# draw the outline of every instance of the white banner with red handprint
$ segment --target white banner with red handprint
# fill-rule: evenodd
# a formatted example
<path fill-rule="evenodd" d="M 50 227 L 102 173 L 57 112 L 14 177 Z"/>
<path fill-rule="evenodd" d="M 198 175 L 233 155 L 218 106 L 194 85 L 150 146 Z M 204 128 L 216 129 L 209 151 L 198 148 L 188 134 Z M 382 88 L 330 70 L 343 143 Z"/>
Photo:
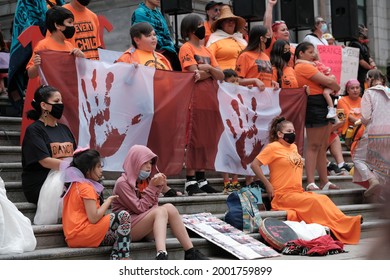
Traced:
<path fill-rule="evenodd" d="M 218 91 L 219 109 L 225 128 L 218 144 L 218 150 L 215 162 L 215 169 L 219 171 L 228 172 L 232 172 L 243 175 L 255 175 L 249 166 L 261 150 L 268 141 L 268 127 L 273 118 L 281 114 L 281 109 L 279 102 L 279 94 L 280 90 L 275 90 L 268 88 L 260 92 L 257 87 L 250 88 L 227 83 L 221 83 Z"/>
<path fill-rule="evenodd" d="M 261 92 L 257 90 L 225 83 L 220 84 L 210 79 L 194 83 L 193 73 L 166 71 L 122 63 L 115 64 L 83 59 L 77 59 L 65 52 L 43 51 L 41 55 L 42 61 L 41 69 L 48 84 L 54 86 L 61 92 L 65 109 L 61 122 L 68 125 L 81 146 L 88 146 L 98 150 L 104 159 L 104 171 L 122 171 L 122 164 L 129 148 L 135 144 L 142 144 L 147 146 L 159 156 L 158 165 L 160 170 L 168 175 L 178 174 L 183 170 L 183 161 L 188 168 L 213 170 L 246 175 L 251 175 L 249 165 L 267 142 L 269 123 L 274 116 L 281 114 L 294 123 L 297 136 L 296 141 L 301 154 L 303 150 L 303 134 L 307 96 L 304 89 L 283 89 L 279 91 L 268 90 Z M 31 101 L 35 91 L 30 86 L 26 96 L 25 111 L 31 109 Z M 30 122 L 23 117 L 23 128 Z M 20 137 L 23 139 L 24 128 Z"/>

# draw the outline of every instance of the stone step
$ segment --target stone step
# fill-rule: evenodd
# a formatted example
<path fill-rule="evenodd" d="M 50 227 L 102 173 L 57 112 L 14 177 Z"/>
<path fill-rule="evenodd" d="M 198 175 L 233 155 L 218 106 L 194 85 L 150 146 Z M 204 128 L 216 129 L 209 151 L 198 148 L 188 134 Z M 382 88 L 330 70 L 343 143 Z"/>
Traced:
<path fill-rule="evenodd" d="M 8 163 L 0 162 L 0 170 L 2 179 L 6 182 L 11 181 L 20 181 L 21 179 L 22 170 L 22 166 L 21 162 Z"/>
<path fill-rule="evenodd" d="M 14 176 L 13 172 L 7 172 L 8 169 L 4 168 L 1 172 L 2 179 L 5 180 L 5 186 L 7 191 L 7 198 L 13 202 L 25 202 L 26 200 L 22 188 L 22 184 L 19 177 L 14 181 L 6 180 L 3 178 L 7 178 L 11 175 Z M 363 188 L 356 184 L 352 183 L 352 176 L 348 175 L 344 175 L 342 176 L 328 176 L 329 180 L 338 185 L 344 190 L 351 189 L 358 189 L 363 190 Z M 172 179 L 168 178 L 168 185 L 176 190 L 183 192 L 184 190 L 185 179 Z M 211 186 L 215 189 L 221 192 L 223 191 L 223 178 L 209 178 L 208 180 Z M 116 180 L 103 180 L 103 185 L 106 187 L 104 195 L 107 197 L 112 194 L 112 191 Z M 303 179 L 303 185 L 306 186 L 306 176 Z M 241 180 L 242 184 L 244 184 L 244 180 L 242 177 Z M 0 171 L 1 169 L 1 163 L 0 165 Z"/>
<path fill-rule="evenodd" d="M 18 131 L 6 131 L 1 129 L 1 126 L 0 129 L 0 147 L 3 146 L 20 146 L 20 132 Z"/>
<path fill-rule="evenodd" d="M 0 126 L 1 130 L 6 131 L 19 131 L 20 133 L 21 128 L 21 124 L 22 118 L 20 117 L 10 117 L 0 116 Z"/>
<path fill-rule="evenodd" d="M 214 196 L 196 197 L 166 198 L 160 198 L 159 204 L 171 203 L 176 206 L 180 214 L 192 214 L 204 212 L 210 212 L 214 214 L 223 214 L 227 211 L 226 200 L 227 195 L 212 195 Z M 372 204 L 364 204 L 361 203 L 357 204 L 337 205 L 346 215 L 362 215 L 366 221 L 377 217 L 377 213 L 378 205 Z M 17 208 L 21 212 L 32 221 L 33 221 L 36 211 L 36 205 L 28 202 L 17 202 L 19 203 L 14 203 Z M 282 219 L 286 219 L 286 211 L 264 211 L 264 215 L 276 216 L 283 215 Z"/>
<path fill-rule="evenodd" d="M 21 146 L 0 146 L 1 162 L 8 163 L 14 163 L 21 162 Z"/>
<path fill-rule="evenodd" d="M 60 247 L 46 248 L 38 248 L 34 251 L 20 254 L 8 255 L 0 255 L 0 260 L 47 260 L 54 259 L 58 260 L 73 259 L 96 260 L 103 259 L 107 260 L 111 251 L 112 246 L 104 246 L 96 248 L 69 248 L 64 245 Z M 346 245 L 347 252 L 356 251 L 362 253 L 364 252 L 361 247 L 366 243 L 365 240 L 369 238 L 375 240 L 381 228 L 388 224 L 388 221 L 380 220 L 364 221 L 361 227 L 361 239 L 358 245 Z M 194 246 L 212 259 L 221 257 L 233 260 L 237 258 L 227 253 L 212 243 L 202 238 L 200 238 L 195 234 L 190 234 L 191 239 Z M 151 260 L 155 258 L 155 246 L 153 242 L 131 242 L 131 257 L 135 260 Z M 176 238 L 167 238 L 167 250 L 169 254 L 169 258 L 178 260 L 183 259 L 183 250 L 180 244 Z M 347 254 L 337 254 L 336 259 L 346 259 L 361 258 L 365 255 L 352 256 Z M 307 259 L 307 257 L 287 256 L 282 255 L 281 258 L 286 259 Z M 260 234 L 252 232 L 251 237 L 261 240 Z M 333 259 L 335 255 L 329 255 L 320 259 Z M 268 260 L 279 259 L 277 258 L 269 258 Z"/>

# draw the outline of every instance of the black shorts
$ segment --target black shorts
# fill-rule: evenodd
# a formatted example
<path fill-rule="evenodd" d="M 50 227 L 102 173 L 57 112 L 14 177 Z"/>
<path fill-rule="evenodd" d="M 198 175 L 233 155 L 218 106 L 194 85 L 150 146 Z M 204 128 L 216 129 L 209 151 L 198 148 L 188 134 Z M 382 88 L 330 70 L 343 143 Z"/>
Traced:
<path fill-rule="evenodd" d="M 306 117 L 305 124 L 306 128 L 310 128 L 326 126 L 329 122 L 334 122 L 334 119 L 328 119 L 326 118 L 328 111 L 328 106 L 326 101 L 323 95 L 322 94 L 318 94 L 316 95 L 312 95 L 308 96 L 306 111 Z"/>

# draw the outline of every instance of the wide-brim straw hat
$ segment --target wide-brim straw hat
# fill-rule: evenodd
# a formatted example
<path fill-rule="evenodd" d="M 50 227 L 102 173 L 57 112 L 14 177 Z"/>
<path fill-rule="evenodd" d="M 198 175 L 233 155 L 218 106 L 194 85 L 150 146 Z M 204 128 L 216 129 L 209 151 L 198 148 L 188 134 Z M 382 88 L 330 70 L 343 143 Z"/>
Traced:
<path fill-rule="evenodd" d="M 236 19 L 236 30 L 239 30 L 244 28 L 246 23 L 245 19 L 241 17 L 234 15 L 228 5 L 223 5 L 221 8 L 220 16 L 216 21 L 212 23 L 211 27 L 211 31 L 213 32 L 216 31 L 217 27 L 223 20 L 232 18 L 235 19 Z"/>

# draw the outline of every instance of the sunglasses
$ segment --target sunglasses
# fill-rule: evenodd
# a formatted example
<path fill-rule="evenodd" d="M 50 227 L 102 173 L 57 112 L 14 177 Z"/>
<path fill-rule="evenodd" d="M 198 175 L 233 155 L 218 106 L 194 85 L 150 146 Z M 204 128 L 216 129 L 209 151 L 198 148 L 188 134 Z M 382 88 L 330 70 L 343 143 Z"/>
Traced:
<path fill-rule="evenodd" d="M 222 10 L 219 8 L 214 8 L 213 11 L 216 12 L 220 12 Z"/>

